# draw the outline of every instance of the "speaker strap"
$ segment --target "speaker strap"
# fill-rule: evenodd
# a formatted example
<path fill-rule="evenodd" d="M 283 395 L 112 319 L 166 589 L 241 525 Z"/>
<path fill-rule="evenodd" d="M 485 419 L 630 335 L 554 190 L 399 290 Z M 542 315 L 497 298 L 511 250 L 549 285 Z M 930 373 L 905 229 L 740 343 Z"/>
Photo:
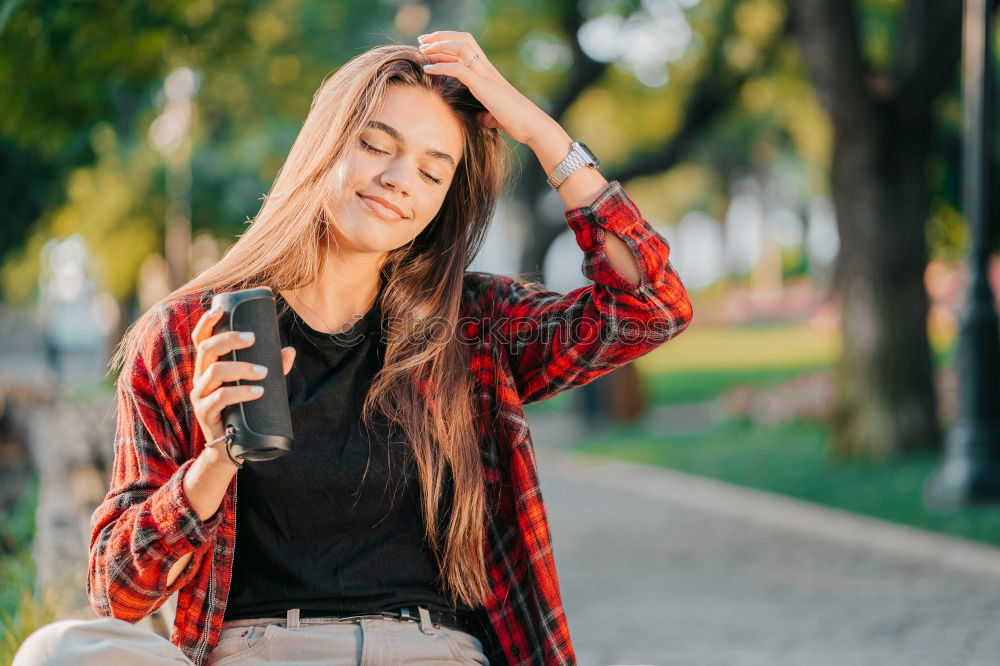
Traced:
<path fill-rule="evenodd" d="M 230 461 L 238 468 L 242 468 L 244 463 L 233 456 L 231 452 L 231 445 L 235 437 L 235 430 L 232 425 L 228 426 L 225 434 L 205 444 L 206 448 L 220 444 L 225 443 L 224 447 L 223 447 Z"/>

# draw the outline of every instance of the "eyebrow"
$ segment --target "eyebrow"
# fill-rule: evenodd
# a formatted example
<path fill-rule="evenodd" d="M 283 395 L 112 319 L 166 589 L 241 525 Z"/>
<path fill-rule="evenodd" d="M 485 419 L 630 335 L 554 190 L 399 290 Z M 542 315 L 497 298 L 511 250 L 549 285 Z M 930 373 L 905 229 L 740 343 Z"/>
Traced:
<path fill-rule="evenodd" d="M 377 120 L 372 120 L 368 122 L 367 126 L 372 128 L 381 130 L 389 135 L 401 145 L 405 146 L 406 140 L 398 130 L 387 124 Z M 448 154 L 439 150 L 429 149 L 424 153 L 431 157 L 445 161 L 454 169 L 456 166 L 455 160 Z"/>

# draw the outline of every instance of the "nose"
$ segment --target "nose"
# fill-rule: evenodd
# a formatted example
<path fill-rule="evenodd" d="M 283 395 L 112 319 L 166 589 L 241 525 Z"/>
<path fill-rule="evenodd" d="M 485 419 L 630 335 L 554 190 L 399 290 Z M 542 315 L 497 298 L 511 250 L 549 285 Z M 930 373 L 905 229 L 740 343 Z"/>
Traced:
<path fill-rule="evenodd" d="M 394 190 L 401 196 L 409 196 L 412 186 L 411 180 L 413 177 L 411 170 L 407 165 L 405 160 L 397 159 L 388 164 L 380 176 L 380 181 L 383 186 Z"/>

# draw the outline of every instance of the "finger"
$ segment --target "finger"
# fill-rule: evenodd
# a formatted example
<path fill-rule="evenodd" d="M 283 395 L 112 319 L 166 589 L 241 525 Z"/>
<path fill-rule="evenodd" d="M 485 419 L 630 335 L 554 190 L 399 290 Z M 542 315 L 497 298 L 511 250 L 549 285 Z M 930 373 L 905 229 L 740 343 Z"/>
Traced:
<path fill-rule="evenodd" d="M 223 311 L 221 307 L 208 310 L 202 314 L 192 332 L 192 340 L 196 345 L 209 336 L 215 325 L 220 319 Z"/>
<path fill-rule="evenodd" d="M 473 56 L 475 52 L 467 43 L 454 40 L 444 40 L 429 43 L 421 44 L 419 50 L 426 55 L 437 54 L 448 55 L 467 60 Z"/>
<path fill-rule="evenodd" d="M 250 363 L 233 361 L 218 361 L 206 369 L 196 382 L 192 391 L 192 398 L 197 399 L 207 396 L 215 390 L 225 382 L 233 382 L 239 380 L 260 381 L 267 375 L 267 368 Z M 257 372 L 258 368 L 264 372 Z"/>
<path fill-rule="evenodd" d="M 440 31 L 431 34 L 430 39 L 422 39 L 428 36 L 421 36 L 420 51 L 426 55 L 449 55 L 455 57 L 464 62 L 469 62 L 478 56 L 480 60 L 486 61 L 486 56 L 483 50 L 469 33 L 465 33 L 450 31 Z"/>
<path fill-rule="evenodd" d="M 244 339 L 242 334 L 250 332 L 230 331 L 217 334 L 204 340 L 198 345 L 195 369 L 195 376 L 199 376 L 221 356 L 235 349 L 246 348 L 255 344 L 251 332 L 250 339 Z"/>
<path fill-rule="evenodd" d="M 470 33 L 457 31 L 441 30 L 418 36 L 418 41 L 422 43 L 432 42 L 442 40 L 457 40 L 475 43 L 475 39 Z"/>
<path fill-rule="evenodd" d="M 460 62 L 461 60 L 458 56 L 454 56 L 449 54 L 439 53 L 432 54 L 424 54 L 431 63 L 446 62 Z"/>
<path fill-rule="evenodd" d="M 257 394 L 253 389 L 262 387 L 249 385 L 241 385 L 243 386 L 225 387 L 219 389 L 204 399 L 207 403 L 206 416 L 210 423 L 217 423 L 221 416 L 222 409 L 227 406 L 258 399 L 263 395 L 263 391 Z"/>
<path fill-rule="evenodd" d="M 442 62 L 438 63 L 427 64 L 423 66 L 424 71 L 437 75 L 447 75 L 464 81 L 463 77 L 471 73 L 471 69 L 461 62 Z"/>
<path fill-rule="evenodd" d="M 283 370 L 283 374 L 287 375 L 290 371 L 294 362 L 296 355 L 296 351 L 294 347 L 289 346 L 281 350 L 281 354 Z"/>

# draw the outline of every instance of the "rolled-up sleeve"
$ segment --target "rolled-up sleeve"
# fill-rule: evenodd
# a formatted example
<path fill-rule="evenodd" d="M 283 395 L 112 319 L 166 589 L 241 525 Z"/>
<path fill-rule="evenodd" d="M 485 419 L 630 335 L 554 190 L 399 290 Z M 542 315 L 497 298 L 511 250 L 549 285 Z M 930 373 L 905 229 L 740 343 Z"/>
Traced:
<path fill-rule="evenodd" d="M 521 401 L 527 403 L 542 400 L 557 393 L 584 384 L 648 352 L 681 333 L 690 323 L 694 314 L 688 294 L 670 261 L 670 247 L 666 239 L 646 221 L 618 181 L 611 181 L 591 205 L 566 210 L 565 217 L 584 255 L 582 273 L 593 283 L 561 295 L 541 285 L 498 275 L 494 294 L 493 329 L 499 333 Z M 610 233 L 623 240 L 637 262 L 640 277 L 637 284 L 626 279 L 611 265 L 605 250 L 605 238 Z"/>

